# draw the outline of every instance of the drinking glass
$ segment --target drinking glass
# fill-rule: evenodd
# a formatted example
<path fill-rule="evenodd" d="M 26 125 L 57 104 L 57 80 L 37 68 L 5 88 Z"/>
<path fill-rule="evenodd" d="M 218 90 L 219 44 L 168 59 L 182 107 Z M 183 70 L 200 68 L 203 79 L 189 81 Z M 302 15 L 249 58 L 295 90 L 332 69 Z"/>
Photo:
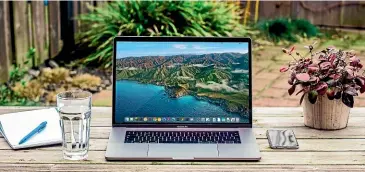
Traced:
<path fill-rule="evenodd" d="M 87 159 L 89 146 L 90 129 L 91 111 L 91 93 L 84 91 L 68 91 L 57 94 L 57 109 L 60 116 L 60 122 L 62 133 L 63 140 L 62 144 L 62 148 L 63 154 L 64 159 L 75 160 L 82 160 Z"/>

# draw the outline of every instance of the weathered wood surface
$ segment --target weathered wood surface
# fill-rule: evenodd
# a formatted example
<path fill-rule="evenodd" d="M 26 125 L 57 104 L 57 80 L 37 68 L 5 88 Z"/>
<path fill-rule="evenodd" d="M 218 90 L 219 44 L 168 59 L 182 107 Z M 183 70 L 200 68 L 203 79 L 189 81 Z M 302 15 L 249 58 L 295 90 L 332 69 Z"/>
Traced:
<path fill-rule="evenodd" d="M 343 103 L 341 99 L 330 100 L 325 96 L 318 96 L 316 103 L 314 104 L 311 103 L 308 98 L 308 95 L 306 95 L 302 104 L 303 105 L 304 121 L 305 126 L 317 129 L 332 130 L 341 129 L 346 127 L 348 123 L 350 108 Z"/>
<path fill-rule="evenodd" d="M 351 113 L 348 127 L 342 130 L 332 131 L 323 131 L 311 129 L 304 127 L 303 121 L 302 108 L 258 108 L 253 110 L 254 114 L 253 119 L 254 125 L 254 129 L 262 155 L 262 160 L 259 162 L 194 162 L 190 161 L 178 162 L 121 161 L 115 162 L 109 162 L 104 159 L 105 150 L 107 146 L 108 138 L 111 127 L 111 108 L 103 107 L 93 108 L 90 147 L 89 157 L 87 161 L 67 161 L 62 159 L 61 147 L 58 145 L 25 150 L 21 150 L 15 151 L 10 148 L 4 139 L 0 137 L 0 171 L 4 171 L 8 170 L 15 171 L 22 170 L 26 171 L 35 170 L 66 171 L 155 171 L 161 172 L 174 171 L 270 171 L 274 170 L 281 171 L 341 171 L 345 170 L 356 171 L 364 171 L 365 153 L 365 108 L 359 108 L 351 109 Z M 276 150 L 270 149 L 265 135 L 266 129 L 274 128 L 293 129 L 298 139 L 300 147 L 298 150 Z M 45 107 L 0 107 L 0 114 L 43 108 Z"/>
<path fill-rule="evenodd" d="M 36 50 L 36 54 L 35 55 L 39 58 L 35 59 L 35 65 L 39 65 L 43 63 L 49 57 L 48 54 L 48 50 L 46 49 L 47 35 L 48 30 L 44 29 L 46 28 L 45 15 L 45 11 L 44 2 L 42 1 L 32 1 L 32 11 L 33 31 L 33 35 L 35 39 L 34 40 L 34 46 Z"/>
<path fill-rule="evenodd" d="M 0 4 L 0 55 L 0 83 L 6 82 L 7 81 L 9 77 L 10 67 L 12 60 L 12 50 L 11 45 L 12 43 L 10 38 L 11 38 L 11 26 L 9 11 L 10 11 L 9 6 L 9 2 L 7 1 L 1 1 Z"/>
<path fill-rule="evenodd" d="M 48 7 L 49 7 L 48 11 L 49 21 L 49 53 L 51 58 L 56 56 L 58 54 L 62 47 L 61 34 L 61 24 L 60 19 L 61 21 L 60 6 L 60 2 L 58 1 L 51 1 L 47 2 L 49 3 Z"/>
<path fill-rule="evenodd" d="M 25 67 L 24 65 L 27 60 L 26 55 L 27 57 L 27 53 L 31 46 L 30 41 L 28 36 L 29 32 L 29 25 L 28 20 L 29 16 L 28 5 L 26 1 L 14 1 L 13 4 L 14 29 L 14 35 L 15 53 L 16 63 L 21 67 Z M 28 65 L 26 66 L 32 67 L 32 62 L 28 60 Z"/>

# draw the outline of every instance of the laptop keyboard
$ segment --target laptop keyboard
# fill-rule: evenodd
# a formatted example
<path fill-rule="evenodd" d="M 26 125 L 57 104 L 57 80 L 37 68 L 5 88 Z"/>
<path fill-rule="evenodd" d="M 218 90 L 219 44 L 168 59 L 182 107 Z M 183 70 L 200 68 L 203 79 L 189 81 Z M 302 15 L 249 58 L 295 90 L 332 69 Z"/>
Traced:
<path fill-rule="evenodd" d="M 203 144 L 218 144 L 216 143 L 225 144 L 240 144 L 241 142 L 238 131 L 126 131 L 125 143 L 163 143 L 178 144 L 182 143 Z"/>

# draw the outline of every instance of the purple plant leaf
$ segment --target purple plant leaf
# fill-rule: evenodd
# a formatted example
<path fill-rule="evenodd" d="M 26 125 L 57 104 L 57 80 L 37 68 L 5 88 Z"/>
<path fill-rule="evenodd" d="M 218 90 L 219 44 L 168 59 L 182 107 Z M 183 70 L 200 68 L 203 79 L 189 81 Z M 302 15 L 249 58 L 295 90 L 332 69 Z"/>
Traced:
<path fill-rule="evenodd" d="M 342 98 L 342 102 L 347 106 L 351 108 L 353 108 L 354 103 L 354 99 L 353 96 L 346 93 L 343 93 Z"/>
<path fill-rule="evenodd" d="M 340 92 L 336 92 L 335 95 L 335 99 L 340 99 L 341 97 L 341 92 L 339 91 Z"/>
<path fill-rule="evenodd" d="M 365 91 L 365 86 L 364 84 L 360 90 L 360 93 L 364 93 Z"/>
<path fill-rule="evenodd" d="M 353 79 L 354 77 L 354 73 L 353 69 L 349 68 L 347 69 L 346 70 L 346 71 L 348 75 L 347 74 L 347 79 Z"/>
<path fill-rule="evenodd" d="M 290 49 L 289 54 L 292 54 L 293 50 L 294 52 L 295 46 L 294 46 Z"/>
<path fill-rule="evenodd" d="M 336 80 L 340 78 L 342 76 L 338 74 L 330 74 L 332 75 L 328 76 L 334 80 Z"/>
<path fill-rule="evenodd" d="M 330 62 L 322 62 L 324 63 L 320 63 L 320 66 L 321 70 L 326 70 L 330 68 L 332 66 Z"/>
<path fill-rule="evenodd" d="M 360 86 L 363 86 L 365 83 L 365 81 L 360 77 L 356 77 L 355 79 L 355 83 Z"/>
<path fill-rule="evenodd" d="M 312 66 L 308 66 L 308 72 L 312 72 L 310 73 L 315 72 L 319 71 L 319 69 L 320 68 Z"/>
<path fill-rule="evenodd" d="M 312 82 L 317 82 L 319 78 L 315 76 L 311 76 L 309 81 Z"/>
<path fill-rule="evenodd" d="M 322 95 L 326 94 L 327 89 L 328 87 L 327 83 L 323 82 L 321 82 L 317 84 L 315 88 L 318 93 L 318 94 Z"/>
<path fill-rule="evenodd" d="M 317 100 L 318 95 L 317 91 L 314 90 L 308 93 L 308 99 L 310 103 L 315 104 Z"/>
<path fill-rule="evenodd" d="M 305 94 L 302 94 L 301 98 L 300 99 L 300 105 L 301 105 L 305 96 Z"/>
<path fill-rule="evenodd" d="M 332 65 L 336 58 L 336 54 L 332 53 L 329 57 L 329 61 L 331 64 Z"/>
<path fill-rule="evenodd" d="M 354 56 L 353 56 L 349 58 L 350 62 L 356 63 L 356 64 L 360 62 L 360 59 L 358 57 Z"/>
<path fill-rule="evenodd" d="M 318 58 L 318 60 L 323 61 L 327 61 L 327 59 L 325 55 L 326 54 L 321 54 Z"/>
<path fill-rule="evenodd" d="M 295 91 L 296 85 L 293 85 L 288 91 L 289 95 L 292 95 Z"/>
<path fill-rule="evenodd" d="M 280 72 L 283 72 L 281 73 L 288 71 L 289 69 L 289 67 L 285 66 L 284 66 L 280 68 Z"/>
<path fill-rule="evenodd" d="M 356 66 L 360 69 L 362 69 L 363 65 L 360 63 Z"/>
<path fill-rule="evenodd" d="M 335 93 L 334 89 L 330 88 L 328 88 L 326 92 L 327 96 L 329 100 L 333 100 L 335 97 Z"/>
<path fill-rule="evenodd" d="M 309 74 L 305 73 L 298 73 L 300 74 L 296 74 L 296 78 L 301 81 L 305 82 L 309 81 L 310 77 Z"/>
<path fill-rule="evenodd" d="M 335 86 L 336 82 L 334 79 L 331 79 L 326 82 L 328 86 L 328 87 Z"/>
<path fill-rule="evenodd" d="M 357 90 L 353 87 L 350 87 L 346 88 L 347 89 L 343 92 L 345 93 L 353 96 L 357 96 L 358 95 Z"/>

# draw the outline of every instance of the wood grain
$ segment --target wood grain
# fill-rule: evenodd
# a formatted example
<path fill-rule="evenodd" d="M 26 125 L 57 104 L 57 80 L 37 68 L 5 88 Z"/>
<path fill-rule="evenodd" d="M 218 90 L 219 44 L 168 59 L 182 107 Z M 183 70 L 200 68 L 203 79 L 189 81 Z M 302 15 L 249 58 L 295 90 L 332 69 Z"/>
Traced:
<path fill-rule="evenodd" d="M 33 30 L 34 39 L 34 46 L 36 50 L 36 56 L 35 65 L 38 65 L 42 63 L 47 59 L 48 59 L 48 51 L 46 48 L 46 42 L 47 40 L 45 31 L 46 27 L 45 18 L 45 13 L 44 2 L 42 1 L 32 1 L 31 4 L 32 10 Z"/>
<path fill-rule="evenodd" d="M 340 99 L 329 100 L 326 96 L 318 96 L 315 104 L 310 103 L 307 95 L 306 95 L 303 102 L 304 118 L 304 124 L 309 127 L 317 129 L 331 130 L 342 129 L 346 127 L 348 123 L 350 108 L 345 105 Z"/>
<path fill-rule="evenodd" d="M 28 19 L 29 17 L 28 12 L 28 8 L 27 3 L 29 2 L 23 1 L 14 1 L 13 4 L 13 11 L 14 23 L 13 21 L 14 27 L 14 37 L 15 51 L 16 63 L 21 67 L 26 67 L 23 65 L 27 60 L 28 62 L 29 63 L 25 66 L 32 67 L 32 61 L 27 59 L 26 55 L 31 46 L 30 44 L 29 46 L 29 39 L 28 35 L 29 27 Z"/>
<path fill-rule="evenodd" d="M 99 164 L 21 164 L 0 164 L 0 171 L 13 171 L 15 168 L 22 171 L 39 171 L 37 170 L 46 171 L 76 171 L 81 172 L 85 171 L 112 172 L 116 171 L 133 172 L 169 172 L 173 169 L 174 172 L 190 171 L 203 172 L 255 172 L 278 171 L 283 171 L 287 172 L 296 171 L 365 171 L 365 166 L 361 165 L 354 165 L 350 166 L 346 165 L 283 165 L 259 165 L 253 164 L 231 165 L 188 165 L 157 165 L 157 163 L 153 165 L 129 165 L 115 164 L 111 165 Z"/>
<path fill-rule="evenodd" d="M 288 165 L 292 164 L 293 165 L 299 164 L 303 165 L 308 164 L 327 165 L 332 164 L 343 164 L 362 165 L 365 160 L 365 152 L 359 152 L 361 151 L 357 152 L 261 152 L 262 157 L 261 161 L 257 162 L 195 162 L 191 161 L 185 162 L 171 162 L 173 161 L 160 162 L 157 164 L 164 165 L 182 164 L 189 165 L 195 164 L 198 165 L 205 165 L 221 164 L 228 165 L 251 164 L 268 164 L 273 165 L 277 164 Z M 0 163 L 61 163 L 78 164 L 82 163 L 89 164 L 124 164 L 135 165 L 139 164 L 144 165 L 153 164 L 157 162 L 141 161 L 143 162 L 135 161 L 120 161 L 116 162 L 112 161 L 105 161 L 105 151 L 89 151 L 88 156 L 88 160 L 82 161 L 72 161 L 64 160 L 62 155 L 62 151 L 56 150 L 38 151 L 40 150 L 31 149 L 33 150 L 0 150 Z"/>
<path fill-rule="evenodd" d="M 95 107 L 92 111 L 92 121 L 90 147 L 89 157 L 87 161 L 68 161 L 62 159 L 62 154 L 60 145 L 51 146 L 17 151 L 11 150 L 4 139 L 0 137 L 0 167 L 0 171 L 7 171 L 5 170 L 17 171 L 21 170 L 28 171 L 40 170 L 59 171 L 121 171 L 147 171 L 170 172 L 172 169 L 177 172 L 184 171 L 276 171 L 342 171 L 346 170 L 355 171 L 364 171 L 365 153 L 365 126 L 363 125 L 365 118 L 364 108 L 358 108 L 352 109 L 348 127 L 342 130 L 328 131 L 311 129 L 303 126 L 303 119 L 301 108 L 280 108 L 264 108 L 259 108 L 255 109 L 254 123 L 255 125 L 254 131 L 262 154 L 262 160 L 259 162 L 195 162 L 189 161 L 177 162 L 121 161 L 113 162 L 105 161 L 104 156 L 108 141 L 109 133 L 111 129 L 111 108 L 100 107 Z M 269 148 L 268 142 L 265 135 L 266 129 L 272 128 L 293 129 L 299 142 L 300 148 L 296 150 L 274 149 Z M 1 107 L 0 114 L 18 111 L 43 108 L 45 107 Z"/>
<path fill-rule="evenodd" d="M 271 149 L 266 138 L 260 138 L 256 140 L 260 147 L 260 152 L 340 152 L 355 151 L 353 152 L 360 151 L 365 151 L 365 139 L 298 139 L 300 147 L 299 149 Z M 90 141 L 90 150 L 95 151 L 105 151 L 107 147 L 108 139 L 91 138 Z M 34 149 L 41 151 L 57 150 L 61 151 L 61 145 L 55 145 L 53 146 L 39 147 Z M 5 140 L 0 138 L 0 150 L 11 150 L 10 146 L 9 146 Z"/>
<path fill-rule="evenodd" d="M 10 10 L 9 2 L 7 1 L 1 1 L 0 4 L 0 55 L 0 83 L 6 82 L 8 80 L 12 59 L 12 50 L 11 46 L 12 42 L 11 43 L 10 16 L 9 8 Z"/>
<path fill-rule="evenodd" d="M 48 11 L 49 19 L 49 54 L 51 58 L 56 56 L 60 51 L 62 47 L 61 34 L 60 12 L 60 2 L 58 1 L 50 1 L 47 3 L 49 3 L 48 7 L 49 7 Z"/>

